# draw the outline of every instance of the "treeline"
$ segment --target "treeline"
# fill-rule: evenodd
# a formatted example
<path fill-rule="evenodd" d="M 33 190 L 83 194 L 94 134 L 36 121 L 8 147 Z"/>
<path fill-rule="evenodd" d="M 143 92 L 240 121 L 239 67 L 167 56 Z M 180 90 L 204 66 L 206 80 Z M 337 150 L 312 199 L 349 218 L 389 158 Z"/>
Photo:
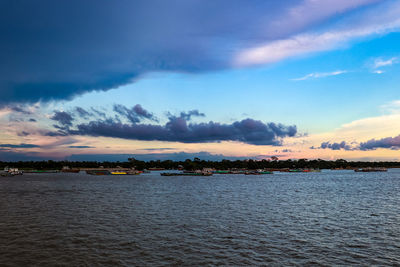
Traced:
<path fill-rule="evenodd" d="M 223 170 L 235 168 L 244 169 L 280 169 L 287 168 L 291 169 L 304 168 L 325 169 L 344 168 L 380 167 L 393 168 L 400 167 L 400 162 L 374 162 L 348 161 L 341 159 L 330 161 L 320 159 L 312 160 L 303 159 L 295 160 L 250 160 L 236 160 L 208 161 L 197 158 L 180 161 L 164 160 L 150 161 L 146 162 L 131 158 L 125 162 L 112 162 L 106 161 L 102 162 L 90 161 L 30 161 L 8 162 L 0 162 L 0 168 L 11 167 L 23 169 L 48 170 L 57 170 L 61 169 L 65 166 L 72 168 L 116 168 L 120 167 L 125 168 L 135 168 L 139 170 L 154 168 L 174 169 L 183 168 L 187 170 L 194 170 L 206 168 L 213 168 Z"/>

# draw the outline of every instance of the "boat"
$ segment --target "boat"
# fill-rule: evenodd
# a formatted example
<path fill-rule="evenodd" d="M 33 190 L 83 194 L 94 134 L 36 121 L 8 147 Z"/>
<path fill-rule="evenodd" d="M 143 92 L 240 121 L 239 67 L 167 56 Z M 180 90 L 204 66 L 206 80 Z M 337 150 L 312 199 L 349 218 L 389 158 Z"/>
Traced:
<path fill-rule="evenodd" d="M 141 173 L 138 171 L 111 171 L 110 174 L 113 175 L 138 175 Z"/>
<path fill-rule="evenodd" d="M 86 173 L 90 175 L 110 175 L 110 171 L 106 170 L 87 170 Z"/>
<path fill-rule="evenodd" d="M 181 172 L 177 173 L 160 173 L 161 176 L 212 176 L 212 173 L 206 172 Z"/>
<path fill-rule="evenodd" d="M 139 175 L 140 173 L 140 171 L 134 170 L 112 170 L 100 169 L 98 170 L 86 170 L 86 173 L 90 175 Z"/>
<path fill-rule="evenodd" d="M 70 173 L 79 173 L 80 171 L 80 169 L 78 168 L 71 168 L 67 166 L 64 166 L 61 171 L 61 172 Z"/>
<path fill-rule="evenodd" d="M 259 170 L 255 171 L 248 171 L 243 174 L 248 175 L 258 175 L 269 174 L 273 174 L 273 172 L 271 171 L 262 170 Z"/>
<path fill-rule="evenodd" d="M 111 171 L 110 174 L 113 175 L 127 175 L 127 172 L 117 171 Z"/>
<path fill-rule="evenodd" d="M 20 172 L 18 168 L 9 168 L 7 167 L 5 168 L 3 173 L 1 173 L 1 176 L 5 177 L 9 177 L 18 175 L 22 175 L 23 173 L 21 170 Z"/>
<path fill-rule="evenodd" d="M 58 173 L 61 171 L 57 170 L 25 170 L 24 173 Z"/>
<path fill-rule="evenodd" d="M 297 172 L 305 173 L 316 172 L 320 172 L 320 170 L 318 169 L 289 169 L 288 172 L 292 172 L 299 173 Z"/>
<path fill-rule="evenodd" d="M 211 171 L 212 173 L 217 174 L 245 174 L 246 172 L 246 170 L 240 169 L 232 169 L 230 170 L 215 170 Z"/>
<path fill-rule="evenodd" d="M 217 170 L 213 173 L 220 174 L 228 174 L 231 172 L 228 170 Z"/>
<path fill-rule="evenodd" d="M 80 169 L 70 169 L 68 170 L 61 170 L 61 172 L 66 173 L 79 173 L 80 171 Z"/>
<path fill-rule="evenodd" d="M 356 172 L 387 172 L 387 168 L 379 167 L 368 167 L 366 168 L 359 168 L 353 170 Z"/>

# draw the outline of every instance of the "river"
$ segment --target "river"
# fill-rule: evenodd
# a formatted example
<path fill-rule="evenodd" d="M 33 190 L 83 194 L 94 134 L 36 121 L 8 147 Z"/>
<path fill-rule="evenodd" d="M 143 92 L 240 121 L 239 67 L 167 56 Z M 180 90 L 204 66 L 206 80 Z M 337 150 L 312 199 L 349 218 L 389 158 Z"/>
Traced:
<path fill-rule="evenodd" d="M 400 265 L 400 170 L 391 169 L 385 173 L 356 173 L 352 171 L 335 171 L 325 170 L 320 173 L 276 173 L 272 175 L 247 176 L 243 175 L 216 175 L 208 177 L 163 177 L 156 173 L 133 176 L 92 176 L 84 174 L 28 174 L 12 177 L 0 177 L 0 266 L 52 266 L 56 265 L 77 266 L 158 266 L 181 265 L 187 266 L 222 265 L 235 266 L 342 265 Z"/>

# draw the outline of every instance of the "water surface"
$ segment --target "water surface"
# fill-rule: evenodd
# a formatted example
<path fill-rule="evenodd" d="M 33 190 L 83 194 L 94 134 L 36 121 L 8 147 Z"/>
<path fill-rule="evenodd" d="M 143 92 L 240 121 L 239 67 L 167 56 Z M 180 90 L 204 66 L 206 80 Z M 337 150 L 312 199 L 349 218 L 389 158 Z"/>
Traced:
<path fill-rule="evenodd" d="M 97 265 L 146 266 L 179 265 L 195 266 L 204 265 L 268 265 L 272 266 L 303 265 L 400 265 L 400 170 L 390 170 L 386 173 L 357 173 L 350 171 L 324 171 L 320 173 L 277 173 L 273 175 L 248 176 L 242 175 L 216 175 L 209 177 L 163 177 L 156 173 L 133 176 L 91 176 L 84 174 L 28 174 L 18 177 L 0 177 L 0 266 Z"/>

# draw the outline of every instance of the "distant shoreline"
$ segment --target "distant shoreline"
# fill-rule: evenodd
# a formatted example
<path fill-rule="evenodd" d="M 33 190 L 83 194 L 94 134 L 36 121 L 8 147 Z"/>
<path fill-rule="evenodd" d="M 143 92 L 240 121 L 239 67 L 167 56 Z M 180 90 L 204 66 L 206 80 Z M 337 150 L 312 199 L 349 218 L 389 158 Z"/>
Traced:
<path fill-rule="evenodd" d="M 345 169 L 352 170 L 360 168 L 400 168 L 400 162 L 379 161 L 375 162 L 361 161 L 348 161 L 341 159 L 330 161 L 318 159 L 319 160 L 309 160 L 305 159 L 293 160 L 232 160 L 210 161 L 202 160 L 198 158 L 181 161 L 163 160 L 165 161 L 140 161 L 132 158 L 125 162 L 116 162 L 80 161 L 30 161 L 8 162 L 0 161 L 0 170 L 8 167 L 13 168 L 17 168 L 21 170 L 61 170 L 66 168 L 77 169 L 122 169 L 151 170 L 178 170 L 182 169 L 189 170 L 200 170 L 206 168 L 210 168 L 218 170 L 246 169 L 250 170 L 261 169 L 277 170 L 288 169 L 332 169 L 341 170 Z"/>

